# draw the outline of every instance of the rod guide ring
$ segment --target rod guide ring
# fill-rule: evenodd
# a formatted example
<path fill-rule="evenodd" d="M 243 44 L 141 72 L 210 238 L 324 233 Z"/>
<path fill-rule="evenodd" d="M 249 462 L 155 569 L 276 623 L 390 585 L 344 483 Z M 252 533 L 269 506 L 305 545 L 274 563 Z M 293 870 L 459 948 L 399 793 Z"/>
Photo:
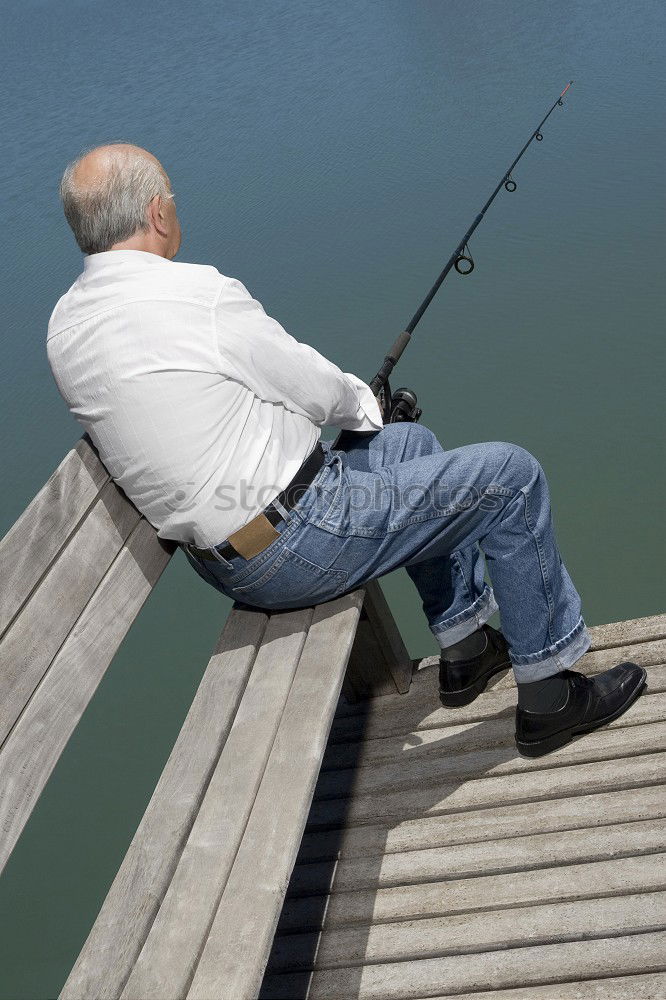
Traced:
<path fill-rule="evenodd" d="M 464 276 L 470 274 L 474 269 L 474 262 L 471 256 L 463 254 L 459 254 L 454 263 L 454 267 L 458 273 Z"/>

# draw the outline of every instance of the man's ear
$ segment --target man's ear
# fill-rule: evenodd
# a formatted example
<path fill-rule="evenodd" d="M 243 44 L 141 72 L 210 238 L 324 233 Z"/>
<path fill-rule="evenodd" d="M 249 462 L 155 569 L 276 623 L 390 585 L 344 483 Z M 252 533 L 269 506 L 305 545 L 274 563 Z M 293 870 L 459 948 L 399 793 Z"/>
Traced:
<path fill-rule="evenodd" d="M 148 216 L 154 227 L 160 236 L 167 236 L 167 227 L 165 215 L 165 204 L 160 195 L 156 195 L 150 202 L 148 208 Z"/>

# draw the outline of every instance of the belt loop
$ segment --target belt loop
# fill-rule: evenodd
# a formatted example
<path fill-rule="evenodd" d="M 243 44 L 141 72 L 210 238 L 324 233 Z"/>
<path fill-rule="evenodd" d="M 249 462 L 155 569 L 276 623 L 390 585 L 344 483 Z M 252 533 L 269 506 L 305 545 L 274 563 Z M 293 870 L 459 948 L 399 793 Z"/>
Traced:
<path fill-rule="evenodd" d="M 276 497 L 269 505 L 275 508 L 280 514 L 286 522 L 289 512 Z"/>
<path fill-rule="evenodd" d="M 213 546 L 207 550 L 216 561 L 220 562 L 225 568 L 230 569 L 232 568 L 232 564 L 222 556 L 220 554 Z M 189 543 L 185 543 L 188 552 L 191 557 L 200 561 L 202 557 L 191 551 L 191 547 Z"/>
<path fill-rule="evenodd" d="M 218 552 L 216 548 L 212 547 L 209 551 L 210 551 L 214 558 L 220 563 L 227 569 L 232 569 L 232 564 Z"/>

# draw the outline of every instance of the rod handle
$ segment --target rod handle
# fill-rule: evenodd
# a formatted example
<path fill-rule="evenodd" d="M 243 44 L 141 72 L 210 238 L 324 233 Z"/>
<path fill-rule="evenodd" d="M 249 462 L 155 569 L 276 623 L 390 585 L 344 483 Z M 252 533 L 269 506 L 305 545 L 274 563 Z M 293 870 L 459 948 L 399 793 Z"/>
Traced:
<path fill-rule="evenodd" d="M 403 331 L 398 337 L 385 357 L 381 367 L 369 384 L 375 396 L 385 384 L 400 357 L 411 338 L 411 333 L 407 331 Z"/>

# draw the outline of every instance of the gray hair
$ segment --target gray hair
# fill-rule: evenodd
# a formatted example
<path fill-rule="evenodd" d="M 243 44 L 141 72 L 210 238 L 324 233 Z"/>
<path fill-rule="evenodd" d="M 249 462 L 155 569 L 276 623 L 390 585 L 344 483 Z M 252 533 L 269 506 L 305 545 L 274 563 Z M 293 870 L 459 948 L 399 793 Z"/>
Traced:
<path fill-rule="evenodd" d="M 101 181 L 95 186 L 78 187 L 75 180 L 76 169 L 83 158 L 90 150 L 85 151 L 67 166 L 61 179 L 59 191 L 67 221 L 72 229 L 77 243 L 84 254 L 92 254 L 109 250 L 114 244 L 125 241 L 139 231 L 148 231 L 147 206 L 157 194 L 165 200 L 172 197 L 167 177 L 158 163 L 144 155 L 138 148 L 124 146 L 113 150 L 113 143 L 108 151 L 109 164 Z"/>

